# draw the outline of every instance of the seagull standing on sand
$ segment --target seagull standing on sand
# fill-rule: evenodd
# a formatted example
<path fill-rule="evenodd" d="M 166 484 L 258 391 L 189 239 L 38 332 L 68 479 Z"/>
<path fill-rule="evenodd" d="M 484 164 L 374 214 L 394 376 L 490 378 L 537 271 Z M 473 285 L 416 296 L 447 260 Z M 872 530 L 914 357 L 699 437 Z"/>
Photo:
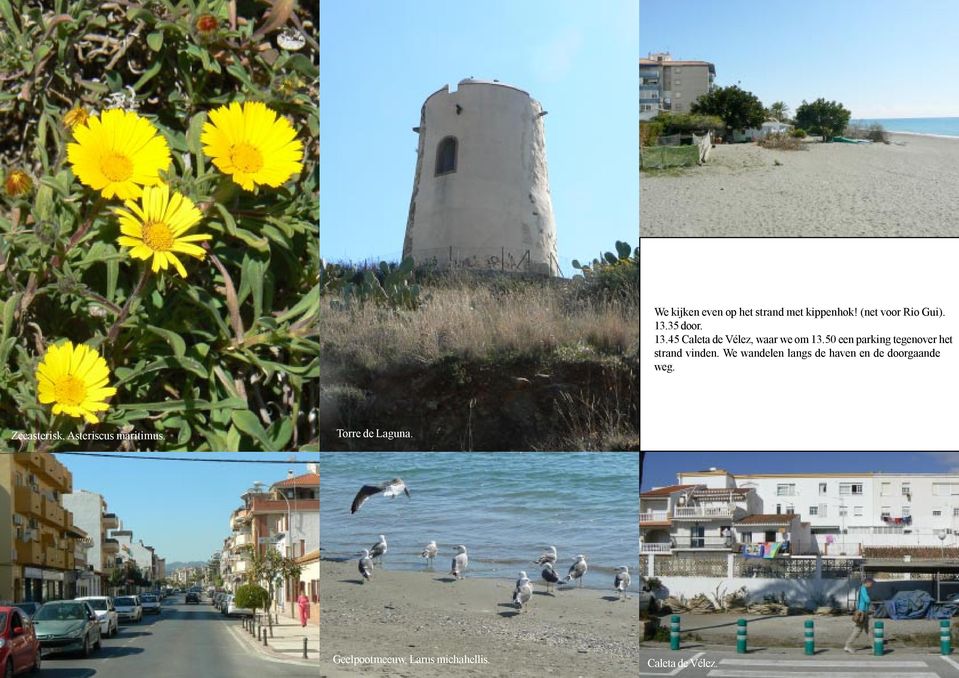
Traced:
<path fill-rule="evenodd" d="M 582 578 L 587 572 L 588 568 L 585 555 L 579 554 L 574 559 L 574 563 L 569 569 L 567 577 L 565 578 L 564 583 L 569 583 L 574 579 L 578 579 L 580 583 L 580 587 L 582 587 Z"/>
<path fill-rule="evenodd" d="M 626 592 L 630 584 L 630 577 L 627 566 L 622 566 L 617 568 L 617 573 L 614 580 L 614 588 L 619 593 L 621 601 L 627 599 Z"/>
<path fill-rule="evenodd" d="M 532 598 L 532 583 L 528 578 L 526 572 L 522 571 L 515 587 L 512 601 L 517 608 L 522 611 L 525 604 Z"/>
<path fill-rule="evenodd" d="M 452 560 L 450 574 L 454 575 L 456 579 L 460 579 L 464 578 L 463 573 L 468 565 L 468 556 L 466 547 L 463 545 L 457 545 L 455 549 L 457 553 Z"/>
<path fill-rule="evenodd" d="M 433 561 L 438 552 L 438 549 L 435 541 L 431 541 L 424 549 L 421 554 L 421 557 L 426 558 L 428 567 L 433 567 Z"/>
<path fill-rule="evenodd" d="M 558 558 L 557 551 L 555 546 L 549 546 L 547 551 L 544 551 L 538 559 L 534 563 L 538 565 L 551 564 L 555 564 Z"/>
<path fill-rule="evenodd" d="M 358 570 L 364 580 L 364 585 L 366 580 L 372 581 L 373 565 L 372 561 L 370 557 L 370 553 L 368 549 L 364 549 L 363 553 L 358 562 Z"/>
<path fill-rule="evenodd" d="M 386 497 L 390 497 L 394 498 L 403 492 L 410 499 L 410 493 L 406 485 L 402 479 L 396 478 L 391 480 L 377 485 L 365 485 L 358 491 L 353 500 L 351 507 L 351 514 L 356 513 L 360 508 L 370 497 L 381 493 Z"/>
<path fill-rule="evenodd" d="M 369 555 L 371 559 L 379 558 L 380 565 L 383 566 L 383 556 L 388 550 L 388 548 L 385 536 L 381 534 L 379 537 L 379 542 L 373 545 L 369 550 Z"/>
<path fill-rule="evenodd" d="M 555 571 L 551 563 L 546 562 L 541 574 L 543 579 L 547 582 L 546 586 L 547 592 L 551 592 L 550 586 L 553 586 L 560 581 L 560 577 Z"/>

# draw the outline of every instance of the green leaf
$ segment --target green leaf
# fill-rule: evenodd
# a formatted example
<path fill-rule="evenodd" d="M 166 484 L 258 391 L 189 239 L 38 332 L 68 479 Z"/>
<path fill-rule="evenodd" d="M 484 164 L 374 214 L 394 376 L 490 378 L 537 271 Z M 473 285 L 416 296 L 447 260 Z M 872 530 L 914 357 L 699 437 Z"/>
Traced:
<path fill-rule="evenodd" d="M 16 22 L 12 7 L 9 0 L 0 0 L 0 14 L 5 19 L 4 23 L 18 36 L 22 34 Z"/>
<path fill-rule="evenodd" d="M 162 68 L 162 62 L 158 60 L 145 70 L 141 76 L 133 86 L 134 91 L 139 92 L 141 88 L 155 76 L 159 73 Z"/>
<path fill-rule="evenodd" d="M 182 358 L 186 351 L 186 343 L 180 335 L 172 331 L 154 326 L 148 324 L 147 330 L 164 339 L 170 345 L 173 350 L 175 357 Z"/>
<path fill-rule="evenodd" d="M 248 410 L 236 410 L 231 413 L 231 418 L 234 425 L 242 432 L 248 435 L 258 442 L 263 450 L 271 452 L 272 444 L 269 437 L 263 428 L 257 416 L 252 412 Z"/>
<path fill-rule="evenodd" d="M 293 422 L 291 417 L 286 417 L 273 422 L 267 430 L 272 442 L 272 449 L 278 451 L 286 449 L 292 437 L 293 429 Z"/>
<path fill-rule="evenodd" d="M 202 111 L 193 115 L 190 121 L 186 136 L 187 146 L 189 150 L 197 160 L 197 177 L 202 176 L 205 172 L 204 156 L 202 150 L 202 144 L 201 140 L 202 128 L 207 119 L 206 111 Z"/>
<path fill-rule="evenodd" d="M 163 31 L 156 31 L 148 34 L 146 40 L 148 45 L 153 51 L 158 52 L 162 48 L 164 37 Z"/>
<path fill-rule="evenodd" d="M 125 404 L 116 406 L 118 411 L 147 411 L 151 412 L 184 411 L 212 410 L 221 409 L 244 409 L 248 406 L 245 400 L 237 398 L 231 398 L 213 403 L 202 399 L 194 400 L 173 400 L 156 402 Z"/>
<path fill-rule="evenodd" d="M 241 440 L 241 434 L 235 425 L 231 425 L 228 431 L 226 439 L 226 451 L 235 452 L 239 451 Z"/>
<path fill-rule="evenodd" d="M 283 323 L 307 313 L 319 312 L 320 296 L 319 283 L 311 289 L 309 293 L 290 309 L 280 315 L 276 318 L 278 322 Z"/>

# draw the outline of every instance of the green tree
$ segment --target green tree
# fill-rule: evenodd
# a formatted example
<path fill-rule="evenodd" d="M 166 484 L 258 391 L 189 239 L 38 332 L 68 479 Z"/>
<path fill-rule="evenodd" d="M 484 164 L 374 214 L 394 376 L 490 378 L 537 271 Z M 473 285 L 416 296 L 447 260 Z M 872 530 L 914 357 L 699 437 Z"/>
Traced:
<path fill-rule="evenodd" d="M 275 582 L 279 579 L 298 578 L 302 570 L 301 566 L 297 565 L 293 559 L 282 556 L 275 548 L 269 545 L 261 555 L 254 547 L 249 546 L 250 562 L 248 577 L 249 584 L 257 584 L 263 581 L 267 586 L 267 599 L 268 623 L 272 625 L 272 619 L 269 612 L 274 598 L 273 589 Z"/>
<path fill-rule="evenodd" d="M 725 137 L 727 141 L 731 140 L 734 131 L 741 131 L 761 125 L 765 118 L 765 110 L 760 100 L 750 92 L 743 90 L 735 85 L 716 88 L 698 98 L 691 108 L 692 114 L 711 115 L 719 116 L 725 123 Z"/>
<path fill-rule="evenodd" d="M 810 104 L 805 101 L 796 109 L 795 123 L 798 128 L 803 129 L 812 134 L 821 135 L 824 141 L 829 141 L 835 136 L 842 134 L 850 119 L 851 113 L 841 103 L 820 98 Z"/>
<path fill-rule="evenodd" d="M 775 119 L 781 122 L 786 122 L 788 118 L 789 108 L 783 101 L 777 101 L 770 105 L 766 112 L 767 113 L 767 117 Z"/>
<path fill-rule="evenodd" d="M 256 584 L 244 584 L 236 589 L 234 596 L 234 602 L 237 607 L 242 608 L 251 609 L 255 615 L 256 609 L 263 608 L 268 610 L 269 604 L 269 594 L 263 587 Z"/>

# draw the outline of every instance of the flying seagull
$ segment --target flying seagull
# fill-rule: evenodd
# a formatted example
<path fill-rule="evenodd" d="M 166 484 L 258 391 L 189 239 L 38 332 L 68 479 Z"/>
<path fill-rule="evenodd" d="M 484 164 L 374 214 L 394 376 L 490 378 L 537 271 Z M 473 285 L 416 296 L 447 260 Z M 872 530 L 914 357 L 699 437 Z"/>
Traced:
<path fill-rule="evenodd" d="M 580 587 L 582 587 L 582 578 L 587 572 L 588 568 L 585 555 L 579 554 L 574 559 L 574 564 L 569 569 L 568 574 L 563 583 L 569 583 L 574 579 L 578 579 L 580 583 Z"/>
<path fill-rule="evenodd" d="M 351 507 L 351 514 L 356 513 L 369 497 L 382 493 L 384 496 L 394 498 L 404 492 L 409 499 L 410 493 L 406 485 L 402 479 L 395 478 L 387 482 L 382 483 L 378 485 L 364 485 L 358 492 L 354 498 Z"/>
<path fill-rule="evenodd" d="M 370 551 L 368 549 L 364 549 L 363 553 L 358 562 L 358 570 L 365 582 L 367 580 L 372 581 L 373 565 L 370 555 Z"/>
<path fill-rule="evenodd" d="M 525 571 L 520 572 L 520 577 L 517 581 L 516 586 L 514 590 L 512 602 L 516 605 L 517 609 L 523 610 L 524 606 L 532 597 L 532 583 L 528 578 Z"/>
<path fill-rule="evenodd" d="M 550 592 L 550 587 L 553 586 L 560 581 L 560 578 L 553 568 L 551 563 L 546 562 L 541 574 L 543 579 L 547 582 L 546 586 L 547 592 Z"/>
<path fill-rule="evenodd" d="M 547 563 L 554 564 L 556 563 L 558 558 L 557 551 L 555 546 L 549 546 L 547 551 L 544 551 L 538 559 L 534 561 L 534 564 L 543 565 Z"/>
<path fill-rule="evenodd" d="M 628 597 L 626 592 L 630 584 L 630 577 L 627 566 L 622 566 L 617 568 L 617 574 L 614 580 L 614 588 L 619 594 L 621 599 L 625 601 Z"/>
<path fill-rule="evenodd" d="M 435 541 L 431 541 L 424 549 L 421 554 L 421 557 L 426 558 L 428 567 L 432 567 L 434 558 L 437 555 L 438 549 Z"/>
<path fill-rule="evenodd" d="M 388 548 L 385 535 L 380 534 L 379 537 L 379 541 L 369 549 L 369 555 L 371 559 L 379 558 L 380 564 L 382 567 L 383 561 L 383 555 L 387 552 Z"/>
<path fill-rule="evenodd" d="M 460 579 L 464 578 L 463 573 L 468 565 L 468 556 L 466 547 L 463 545 L 457 545 L 455 548 L 457 553 L 452 560 L 450 574 L 454 575 L 456 579 Z"/>

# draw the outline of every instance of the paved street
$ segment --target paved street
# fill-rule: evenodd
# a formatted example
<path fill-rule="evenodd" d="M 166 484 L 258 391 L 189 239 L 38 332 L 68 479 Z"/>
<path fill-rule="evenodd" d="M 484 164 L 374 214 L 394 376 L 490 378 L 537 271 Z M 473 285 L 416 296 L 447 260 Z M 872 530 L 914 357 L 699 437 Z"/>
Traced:
<path fill-rule="evenodd" d="M 237 637 L 231 629 L 240 630 L 240 620 L 223 616 L 205 601 L 198 605 L 184 605 L 184 595 L 180 594 L 165 599 L 161 615 L 146 615 L 139 624 L 123 623 L 116 637 L 103 640 L 102 649 L 86 660 L 74 655 L 55 655 L 44 657 L 41 675 L 53 678 L 151 678 L 155 677 L 170 678 L 236 678 L 240 676 L 255 676 L 259 678 L 316 678 L 316 669 L 299 664 L 270 659 L 257 654 Z"/>
<path fill-rule="evenodd" d="M 693 649 L 674 652 L 666 649 L 643 646 L 641 653 L 640 677 L 664 676 L 683 678 L 816 678 L 862 678 L 869 676 L 876 678 L 956 678 L 959 674 L 959 656 L 943 657 L 937 654 L 908 652 L 901 650 L 889 653 L 883 657 L 875 657 L 864 649 L 853 656 L 838 650 L 819 650 L 815 656 L 809 657 L 798 651 L 757 650 L 744 655 L 733 652 L 706 649 L 700 650 Z"/>

